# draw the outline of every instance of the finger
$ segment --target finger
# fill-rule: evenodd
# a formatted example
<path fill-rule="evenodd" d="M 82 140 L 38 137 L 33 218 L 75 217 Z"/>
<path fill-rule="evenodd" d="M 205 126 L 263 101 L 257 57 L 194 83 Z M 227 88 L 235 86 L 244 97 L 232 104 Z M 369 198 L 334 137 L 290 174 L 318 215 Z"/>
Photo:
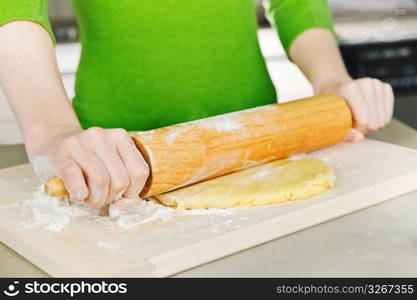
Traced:
<path fill-rule="evenodd" d="M 369 117 L 368 129 L 371 130 L 376 130 L 378 127 L 378 110 L 376 106 L 374 90 L 370 79 L 366 78 L 367 79 L 358 80 L 359 89 L 360 89 L 363 98 L 368 108 Z"/>
<path fill-rule="evenodd" d="M 386 107 L 387 115 L 386 123 L 389 123 L 393 117 L 394 107 L 395 100 L 395 96 L 391 85 L 386 83 L 384 83 L 384 92 L 386 100 L 385 103 Z"/>
<path fill-rule="evenodd" d="M 130 211 L 137 207 L 141 204 L 143 200 L 138 197 L 131 197 L 129 198 L 123 198 L 115 201 L 111 203 L 108 207 L 107 215 L 111 217 L 117 217 Z"/>
<path fill-rule="evenodd" d="M 129 177 L 125 166 L 116 148 L 110 142 L 105 140 L 103 135 L 96 138 L 94 148 L 95 153 L 101 160 L 105 166 L 110 176 L 110 183 L 109 192 L 105 204 L 108 204 L 117 199 L 121 198 L 124 193 L 129 186 Z"/>
<path fill-rule="evenodd" d="M 375 102 L 376 108 L 378 115 L 378 121 L 377 126 L 378 124 L 378 129 L 384 127 L 386 123 L 385 99 L 385 95 L 382 84 L 379 80 L 375 79 L 373 79 L 373 86 L 375 97 Z"/>
<path fill-rule="evenodd" d="M 100 152 L 99 156 L 103 161 L 107 168 L 111 178 L 110 183 L 110 188 L 108 197 L 105 204 L 108 204 L 122 197 L 129 186 L 130 181 L 128 173 L 120 156 L 118 152 L 114 148 L 110 151 L 106 151 Z"/>
<path fill-rule="evenodd" d="M 81 169 L 72 159 L 68 158 L 63 164 L 57 166 L 57 173 L 58 177 L 62 178 L 62 179 L 69 194 L 69 198 L 71 202 L 82 202 L 87 198 L 89 194 L 87 184 L 85 180 Z"/>
<path fill-rule="evenodd" d="M 128 188 L 125 193 L 125 197 L 131 198 L 138 197 L 140 193 L 143 189 L 150 172 L 149 167 L 142 155 L 137 148 L 131 137 L 127 134 L 124 138 L 120 138 L 117 149 L 121 157 L 129 175 L 130 179 L 130 184 Z"/>
<path fill-rule="evenodd" d="M 364 133 L 356 129 L 352 128 L 349 132 L 347 136 L 344 140 L 346 142 L 358 142 L 363 140 L 364 138 Z"/>
<path fill-rule="evenodd" d="M 71 152 L 70 157 L 79 165 L 83 172 L 89 190 L 89 194 L 86 201 L 90 206 L 95 207 L 99 207 L 103 206 L 107 198 L 109 192 L 110 180 L 110 176 L 104 164 L 98 156 L 92 151 L 87 148 L 83 145 L 77 140 L 73 143 L 78 143 L 78 149 Z"/>
<path fill-rule="evenodd" d="M 353 82 L 348 86 L 345 89 L 341 94 L 349 104 L 352 111 L 354 122 L 353 127 L 361 131 L 366 133 L 367 129 L 368 131 L 370 117 L 369 113 L 369 109 L 363 98 L 361 91 L 357 83 Z"/>

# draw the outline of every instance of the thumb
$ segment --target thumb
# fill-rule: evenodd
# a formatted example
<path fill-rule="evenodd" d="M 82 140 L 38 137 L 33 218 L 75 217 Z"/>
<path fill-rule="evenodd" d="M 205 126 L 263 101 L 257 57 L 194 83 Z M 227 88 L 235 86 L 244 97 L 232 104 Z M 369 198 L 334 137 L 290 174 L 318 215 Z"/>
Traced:
<path fill-rule="evenodd" d="M 343 140 L 346 142 L 357 142 L 361 141 L 365 138 L 364 133 L 363 133 L 357 129 L 352 128 L 349 132 L 345 139 Z"/>

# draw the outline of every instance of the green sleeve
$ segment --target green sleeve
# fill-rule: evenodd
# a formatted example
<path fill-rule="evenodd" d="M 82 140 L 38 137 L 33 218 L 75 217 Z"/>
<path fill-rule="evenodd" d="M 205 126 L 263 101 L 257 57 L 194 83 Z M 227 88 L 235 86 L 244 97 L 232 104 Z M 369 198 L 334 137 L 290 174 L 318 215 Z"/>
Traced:
<path fill-rule="evenodd" d="M 54 44 L 56 43 L 51 27 L 48 17 L 48 11 L 47 13 L 48 4 L 48 0 L 0 0 L 0 26 L 13 21 L 20 20 L 25 20 L 35 22 L 43 26 L 47 30 L 51 37 Z"/>
<path fill-rule="evenodd" d="M 313 28 L 326 28 L 334 33 L 332 15 L 327 3 L 327 0 L 268 0 L 267 5 L 267 12 L 270 22 L 275 25 L 285 50 L 287 54 L 292 43 L 298 35 L 307 30 Z"/>

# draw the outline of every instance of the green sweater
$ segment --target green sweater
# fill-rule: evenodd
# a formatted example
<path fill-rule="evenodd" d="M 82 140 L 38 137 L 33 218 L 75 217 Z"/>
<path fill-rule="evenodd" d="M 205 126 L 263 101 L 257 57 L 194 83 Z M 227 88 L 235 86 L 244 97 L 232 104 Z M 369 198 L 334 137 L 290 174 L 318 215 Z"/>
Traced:
<path fill-rule="evenodd" d="M 82 52 L 76 78 L 76 94 L 73 105 L 84 128 L 95 126 L 107 128 L 121 127 L 130 130 L 145 130 L 276 102 L 276 92 L 268 73 L 258 44 L 256 17 L 253 0 L 131 0 L 127 1 L 105 0 L 72 0 L 80 29 Z M 331 14 L 325 0 L 270 0 L 269 13 L 277 28 L 286 51 L 297 35 L 306 30 L 315 27 L 332 28 Z M 31 20 L 44 26 L 52 36 L 47 14 L 47 0 L 0 0 L 0 25 L 15 20 Z"/>

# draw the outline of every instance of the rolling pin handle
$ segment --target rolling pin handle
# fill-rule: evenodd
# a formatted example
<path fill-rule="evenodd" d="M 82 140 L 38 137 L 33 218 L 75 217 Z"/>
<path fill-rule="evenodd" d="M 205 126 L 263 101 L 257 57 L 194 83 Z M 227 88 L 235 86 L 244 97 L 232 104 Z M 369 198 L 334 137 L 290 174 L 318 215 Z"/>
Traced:
<path fill-rule="evenodd" d="M 49 196 L 57 197 L 61 197 L 68 196 L 69 194 L 65 187 L 64 183 L 62 179 L 57 177 L 56 177 L 49 179 L 43 186 L 43 191 Z"/>

